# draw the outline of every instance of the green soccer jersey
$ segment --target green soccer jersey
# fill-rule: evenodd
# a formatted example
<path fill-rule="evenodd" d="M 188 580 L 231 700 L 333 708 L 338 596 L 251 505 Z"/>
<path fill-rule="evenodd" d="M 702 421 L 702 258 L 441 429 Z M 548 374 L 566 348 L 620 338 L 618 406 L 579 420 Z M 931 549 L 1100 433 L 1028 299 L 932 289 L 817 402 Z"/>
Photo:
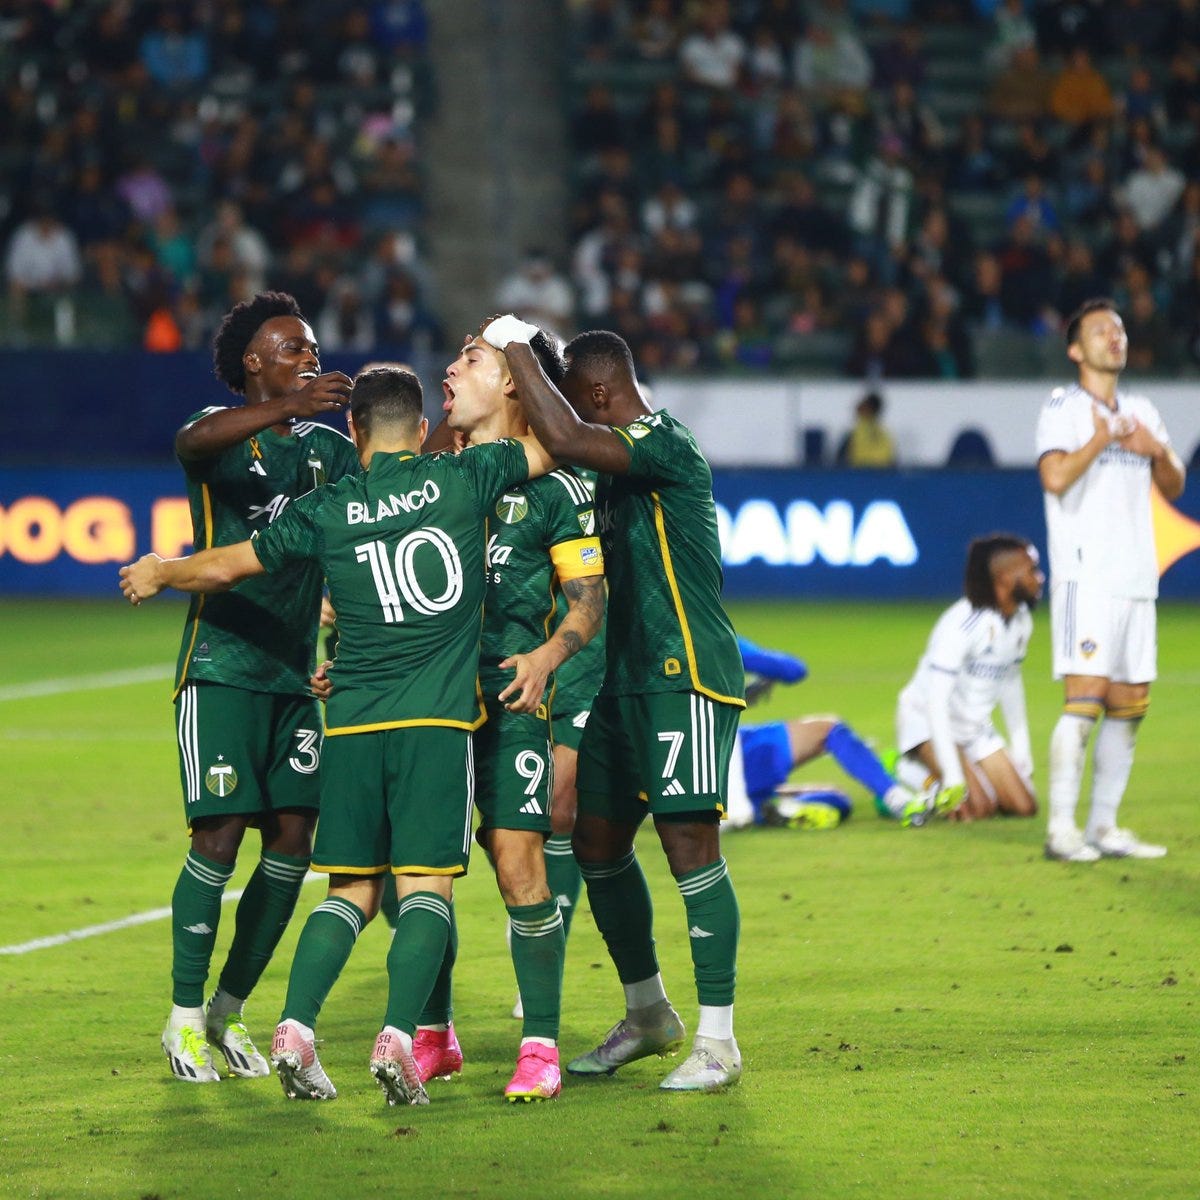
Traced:
<path fill-rule="evenodd" d="M 631 461 L 628 474 L 601 477 L 597 488 L 597 512 L 609 583 L 607 655 L 603 694 L 617 695 L 693 690 L 723 703 L 744 707 L 744 673 L 735 635 L 721 602 L 723 576 L 710 469 L 688 428 L 662 410 L 613 431 L 627 443 Z"/>
<path fill-rule="evenodd" d="M 568 579 L 603 573 L 603 560 L 595 525 L 593 492 L 572 469 L 566 468 L 504 491 L 489 514 L 487 547 L 488 579 L 480 662 L 480 679 L 486 701 L 491 704 L 513 678 L 513 670 L 501 670 L 497 664 L 514 653 L 531 651 L 548 639 L 553 627 L 560 584 Z"/>
<path fill-rule="evenodd" d="M 605 660 L 605 626 L 603 623 L 591 640 L 577 653 L 567 660 L 556 672 L 552 714 L 556 719 L 561 716 L 571 717 L 589 710 L 603 679 Z M 574 470 L 587 486 L 594 508 L 596 472 L 576 466 Z M 567 615 L 568 607 L 565 596 L 560 593 L 557 605 L 556 626 Z"/>
<path fill-rule="evenodd" d="M 326 709 L 326 733 L 331 736 L 418 725 L 443 725 L 473 730 L 484 720 L 478 677 L 485 576 L 485 524 L 502 492 L 527 478 L 527 460 L 520 444 L 506 440 L 451 455 L 375 454 L 366 473 L 319 490 L 298 501 L 254 541 L 256 553 L 268 573 L 283 571 L 293 562 L 314 561 L 325 576 L 338 617 L 338 654 L 329 675 L 334 687 Z"/>
<path fill-rule="evenodd" d="M 279 574 L 248 579 L 228 592 L 192 597 L 177 666 L 176 691 L 189 681 L 205 681 L 262 693 L 309 695 L 308 678 L 313 669 L 322 580 L 317 564 L 298 562 Z M 354 446 L 345 435 L 318 423 L 301 422 L 286 436 L 268 429 L 208 459 L 183 461 L 196 550 L 241 542 L 268 528 L 290 503 L 321 485 L 361 471 Z M 190 418 L 194 421 L 220 408 L 208 408 Z"/>

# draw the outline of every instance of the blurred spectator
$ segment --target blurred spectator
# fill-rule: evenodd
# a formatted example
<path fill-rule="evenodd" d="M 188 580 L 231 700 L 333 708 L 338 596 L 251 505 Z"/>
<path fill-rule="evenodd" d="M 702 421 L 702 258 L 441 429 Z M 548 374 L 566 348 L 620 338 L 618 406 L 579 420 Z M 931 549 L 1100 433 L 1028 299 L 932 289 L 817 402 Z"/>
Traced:
<path fill-rule="evenodd" d="M 1039 332 L 1045 309 L 1053 302 L 1053 273 L 1051 257 L 1031 217 L 1027 213 L 1016 218 L 996 252 L 1002 275 L 1000 298 L 1006 318 L 1024 330 Z"/>
<path fill-rule="evenodd" d="M 911 22 L 903 25 L 874 52 L 872 82 L 877 89 L 886 90 L 903 83 L 917 90 L 923 83 L 926 76 L 926 63 L 922 45 L 921 27 Z"/>
<path fill-rule="evenodd" d="M 880 469 L 894 467 L 897 461 L 895 439 L 881 421 L 885 403 L 877 391 L 869 391 L 856 403 L 854 424 L 837 449 L 836 462 L 840 465 L 856 468 Z"/>
<path fill-rule="evenodd" d="M 573 120 L 572 133 L 575 148 L 583 155 L 595 153 L 607 148 L 623 144 L 625 136 L 622 120 L 616 110 L 611 89 L 603 83 L 593 83 L 587 90 L 582 108 Z"/>
<path fill-rule="evenodd" d="M 964 318 L 977 330 L 990 333 L 1007 327 L 1009 322 L 1002 299 L 1003 274 L 997 255 L 990 251 L 981 251 L 975 256 L 970 283 L 964 292 L 962 310 Z"/>
<path fill-rule="evenodd" d="M 1108 0 L 1105 6 L 1105 33 L 1110 51 L 1131 59 L 1143 58 L 1157 53 L 1163 47 L 1171 22 L 1171 10 L 1174 6 L 1155 0 Z"/>
<path fill-rule="evenodd" d="M 1119 108 L 1126 120 L 1144 119 L 1149 121 L 1156 132 L 1161 134 L 1168 124 L 1165 100 L 1147 67 L 1142 63 L 1136 63 L 1131 66 L 1128 83 L 1119 96 Z"/>
<path fill-rule="evenodd" d="M 876 151 L 859 174 L 849 202 L 848 217 L 851 228 L 857 236 L 860 251 L 870 258 L 877 272 L 888 267 L 890 251 L 903 245 L 907 236 L 912 208 L 914 179 L 904 160 L 904 145 L 894 134 L 885 134 L 880 140 Z"/>
<path fill-rule="evenodd" d="M 767 368 L 773 363 L 773 349 L 772 342 L 756 301 L 750 295 L 742 294 L 734 302 L 730 324 L 717 335 L 716 343 L 720 357 L 728 363 L 739 366 L 757 368 Z"/>
<path fill-rule="evenodd" d="M 1103 75 L 1094 67 L 1088 49 L 1082 45 L 1076 45 L 1071 50 L 1063 67 L 1056 77 L 1050 95 L 1050 108 L 1056 118 L 1071 126 L 1078 126 L 1089 122 L 1108 119 L 1114 113 L 1114 102 L 1111 90 Z"/>
<path fill-rule="evenodd" d="M 196 243 L 196 259 L 203 268 L 213 266 L 214 250 L 219 240 L 229 252 L 229 266 L 245 272 L 254 293 L 264 289 L 271 258 L 269 247 L 264 236 L 245 222 L 240 208 L 234 201 L 224 201 L 217 206 L 214 218 L 199 233 Z"/>
<path fill-rule="evenodd" d="M 1021 189 L 1007 207 L 1005 213 L 1005 223 L 1009 228 L 1021 217 L 1027 218 L 1035 231 L 1042 236 L 1060 231 L 1060 223 L 1055 206 L 1047 195 L 1045 183 L 1041 175 L 1034 171 L 1025 177 Z"/>
<path fill-rule="evenodd" d="M 1063 268 L 1056 291 L 1055 307 L 1061 319 L 1066 320 L 1085 300 L 1104 294 L 1108 289 L 1107 281 L 1098 273 L 1092 248 L 1084 239 L 1076 238 L 1067 243 L 1065 250 Z"/>
<path fill-rule="evenodd" d="M 731 28 L 728 0 L 703 0 L 696 22 L 696 26 L 682 41 L 679 51 L 679 58 L 685 80 L 697 86 L 721 90 L 730 90 L 737 86 L 745 62 L 747 51 L 745 41 Z"/>
<path fill-rule="evenodd" d="M 364 302 L 359 285 L 352 279 L 342 278 L 330 289 L 325 303 L 317 315 L 313 328 L 319 345 L 326 351 L 368 351 L 374 347 L 376 340 L 374 324 L 370 310 Z"/>
<path fill-rule="evenodd" d="M 994 31 L 993 38 L 987 49 L 986 60 L 993 69 L 1002 69 L 1008 65 L 1016 51 L 1037 45 L 1036 28 L 1025 7 L 1024 0 L 1002 0 L 993 13 Z"/>
<path fill-rule="evenodd" d="M 541 248 L 530 248 L 518 268 L 501 283 L 497 295 L 497 303 L 501 312 L 512 312 L 527 321 L 564 336 L 572 332 L 573 297 L 568 280 L 556 272 L 548 255 Z"/>
<path fill-rule="evenodd" d="M 851 112 L 860 113 L 865 110 L 866 92 L 872 79 L 872 63 L 862 43 L 849 26 L 835 22 L 825 13 L 818 11 L 813 14 L 806 32 L 797 42 L 794 49 L 793 74 L 796 83 L 820 102 L 839 105 Z"/>
<path fill-rule="evenodd" d="M 675 12 L 675 0 L 647 0 L 641 12 L 634 19 L 629 34 L 630 40 L 638 56 L 645 60 L 656 62 L 671 59 L 675 54 L 679 41 L 679 24 Z"/>
<path fill-rule="evenodd" d="M 163 3 L 159 8 L 152 28 L 143 36 L 140 47 L 140 56 L 148 73 L 155 83 L 167 88 L 181 88 L 201 82 L 207 77 L 209 69 L 209 53 L 207 39 L 198 29 L 185 27 L 185 14 L 181 6 L 171 3 Z"/>
<path fill-rule="evenodd" d="M 684 230 L 694 228 L 698 219 L 699 209 L 674 179 L 666 179 L 644 203 L 641 210 L 642 227 L 648 234 L 655 235 L 666 229 Z"/>
<path fill-rule="evenodd" d="M 52 212 L 48 202 L 36 201 L 30 217 L 18 226 L 9 243 L 6 259 L 6 274 L 11 299 L 17 312 L 21 311 L 25 297 L 29 295 L 59 295 L 67 292 L 81 280 L 82 268 L 78 246 L 74 235 Z"/>
<path fill-rule="evenodd" d="M 392 56 L 409 57 L 424 52 L 428 39 L 428 20 L 423 0 L 376 0 L 370 6 L 370 31 L 373 42 Z"/>
<path fill-rule="evenodd" d="M 991 190 L 1005 177 L 1002 164 L 988 142 L 987 127 L 982 116 L 977 113 L 970 113 L 964 118 L 957 141 L 950 150 L 948 156 L 950 164 L 948 182 L 954 189 L 967 192 Z"/>
<path fill-rule="evenodd" d="M 1142 287 L 1132 292 L 1122 305 L 1129 341 L 1128 366 L 1131 370 L 1149 372 L 1172 372 L 1177 366 L 1172 329 L 1168 318 L 1160 310 L 1150 287 Z"/>
<path fill-rule="evenodd" d="M 1053 74 L 1043 66 L 1036 45 L 1024 44 L 1013 48 L 1005 65 L 1000 68 L 993 79 L 988 96 L 987 105 L 988 114 L 999 120 L 1015 122 L 1037 120 L 1043 117 L 1049 109 L 1055 82 Z"/>
<path fill-rule="evenodd" d="M 1186 182 L 1182 173 L 1170 165 L 1162 148 L 1156 144 L 1146 148 L 1143 164 L 1128 175 L 1121 192 L 1121 200 L 1129 207 L 1142 233 L 1155 233 L 1183 194 Z"/>
<path fill-rule="evenodd" d="M 136 218 L 146 224 L 153 224 L 159 216 L 173 206 L 173 198 L 170 186 L 155 166 L 144 155 L 133 155 L 128 169 L 117 179 L 115 190 Z"/>

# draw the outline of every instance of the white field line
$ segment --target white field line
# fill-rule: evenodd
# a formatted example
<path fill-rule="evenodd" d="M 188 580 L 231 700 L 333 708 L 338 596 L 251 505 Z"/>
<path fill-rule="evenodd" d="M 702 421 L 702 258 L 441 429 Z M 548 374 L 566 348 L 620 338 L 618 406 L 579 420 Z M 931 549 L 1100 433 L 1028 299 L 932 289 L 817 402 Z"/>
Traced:
<path fill-rule="evenodd" d="M 21 943 L 0 947 L 0 955 L 18 955 L 66 944 L 168 918 L 172 915 L 170 907 L 164 907 L 133 914 L 120 919 L 44 937 Z M 227 892 L 222 896 L 222 904 L 234 902 L 242 896 L 244 889 Z M 311 871 L 305 875 L 304 883 L 328 877 Z"/>
<path fill-rule="evenodd" d="M 48 679 L 0 688 L 0 702 L 22 700 L 78 692 L 104 689 L 165 680 L 173 678 L 174 666 L 159 665 L 86 675 Z"/>

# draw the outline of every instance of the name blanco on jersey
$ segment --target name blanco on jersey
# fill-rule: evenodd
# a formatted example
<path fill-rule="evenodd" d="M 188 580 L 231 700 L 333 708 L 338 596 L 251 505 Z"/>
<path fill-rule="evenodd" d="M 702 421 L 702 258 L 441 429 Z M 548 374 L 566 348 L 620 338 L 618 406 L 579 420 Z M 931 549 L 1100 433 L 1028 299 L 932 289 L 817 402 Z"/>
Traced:
<path fill-rule="evenodd" d="M 401 512 L 411 513 L 437 501 L 440 497 L 440 490 L 434 480 L 426 480 L 422 488 L 400 495 L 392 494 L 377 501 L 374 514 L 371 513 L 369 502 L 351 501 L 347 503 L 346 519 L 348 524 L 373 523 L 398 516 Z"/>

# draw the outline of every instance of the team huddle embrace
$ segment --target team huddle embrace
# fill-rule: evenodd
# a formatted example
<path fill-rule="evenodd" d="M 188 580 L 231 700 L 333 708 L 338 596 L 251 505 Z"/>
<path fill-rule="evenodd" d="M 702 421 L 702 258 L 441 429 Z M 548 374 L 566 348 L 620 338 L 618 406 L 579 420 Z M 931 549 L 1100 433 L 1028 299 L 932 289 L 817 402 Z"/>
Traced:
<path fill-rule="evenodd" d="M 162 1040 L 173 1074 L 191 1082 L 217 1082 L 214 1047 L 235 1076 L 279 1075 L 288 1098 L 331 1099 L 337 1094 L 314 1051 L 317 1018 L 361 931 L 383 908 L 396 927 L 387 957 L 388 993 L 369 1068 L 391 1104 L 427 1104 L 426 1081 L 458 1072 L 463 1062 L 452 1019 L 452 975 L 457 945 L 452 893 L 476 840 L 488 856 L 506 909 L 523 1026 L 516 1067 L 504 1093 L 512 1102 L 549 1099 L 561 1091 L 558 1039 L 566 932 L 582 883 L 625 992 L 625 1014 L 594 1049 L 565 1064 L 572 1075 L 608 1074 L 644 1056 L 671 1054 L 685 1044 L 685 1026 L 668 999 L 654 950 L 650 898 L 633 843 L 649 813 L 686 908 L 699 1012 L 689 1053 L 660 1083 L 665 1090 L 712 1091 L 736 1082 L 743 1068 L 732 1025 L 739 915 L 718 832 L 745 679 L 737 642 L 720 600 L 721 566 L 710 470 L 688 429 L 645 401 L 626 343 L 610 332 L 583 333 L 562 349 L 548 334 L 509 315 L 486 321 L 445 370 L 443 424 L 430 433 L 419 380 L 397 364 L 322 374 L 313 334 L 290 296 L 265 292 L 231 310 L 214 342 L 216 373 L 246 404 L 197 412 L 175 438 L 191 501 L 197 553 L 181 559 L 145 557 L 121 570 L 121 589 L 135 606 L 169 588 L 193 593 L 178 664 L 175 703 L 190 849 L 173 896 L 173 1006 Z M 242 1009 L 278 944 L 308 868 L 329 876 L 329 896 L 312 911 L 301 932 L 268 1061 L 251 1040 Z M 203 1002 L 223 894 L 247 828 L 261 832 L 263 854 L 237 909 L 234 940 L 210 1001 Z M 337 654 L 310 678 L 324 588 L 336 617 Z M 349 440 L 311 418 L 346 410 Z"/>

